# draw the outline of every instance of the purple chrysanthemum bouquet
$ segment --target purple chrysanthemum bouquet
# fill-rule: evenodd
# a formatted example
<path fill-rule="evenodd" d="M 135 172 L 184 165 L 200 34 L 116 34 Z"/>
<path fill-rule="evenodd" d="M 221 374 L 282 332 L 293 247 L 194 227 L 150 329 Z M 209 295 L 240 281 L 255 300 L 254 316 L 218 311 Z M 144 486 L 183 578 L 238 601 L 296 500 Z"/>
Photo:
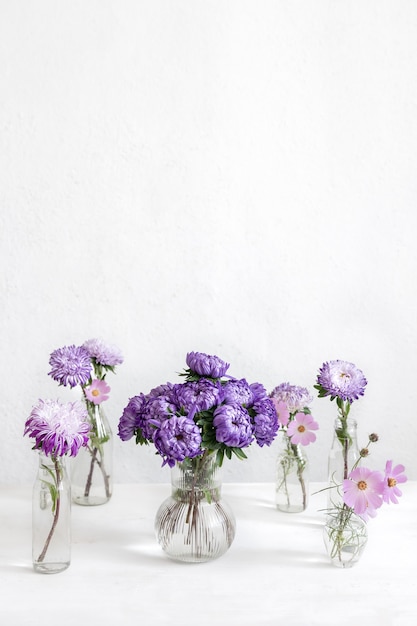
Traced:
<path fill-rule="evenodd" d="M 299 446 L 307 446 L 316 440 L 315 432 L 319 426 L 312 416 L 309 406 L 313 399 L 309 392 L 306 388 L 294 385 L 286 382 L 275 387 L 269 395 L 273 402 L 278 416 L 278 423 L 284 439 L 283 445 L 284 449 L 278 460 L 278 468 L 276 490 L 276 503 L 279 510 L 292 511 L 298 510 L 296 502 L 291 502 L 292 497 L 296 500 L 296 491 L 292 494 L 291 481 L 291 474 L 295 471 L 301 490 L 301 499 L 300 510 L 305 510 L 308 498 L 307 480 L 305 474 L 307 463 L 307 457 L 301 450 Z"/>
<path fill-rule="evenodd" d="M 225 455 L 229 459 L 234 455 L 241 459 L 247 458 L 243 450 L 254 442 L 261 446 L 272 444 L 278 429 L 278 422 L 276 410 L 264 387 L 258 383 L 250 384 L 244 379 L 236 379 L 226 375 L 229 365 L 218 357 L 198 352 L 189 352 L 186 357 L 187 368 L 184 372 L 185 382 L 176 384 L 168 383 L 155 388 L 145 395 L 141 394 L 130 399 L 119 421 L 119 436 L 124 442 L 135 436 L 137 444 L 153 444 L 163 460 L 163 465 L 168 464 L 171 468 L 178 462 L 195 459 L 199 461 L 215 454 L 217 466 L 221 466 Z"/>
<path fill-rule="evenodd" d="M 80 386 L 86 406 L 91 425 L 87 449 L 90 456 L 89 467 L 85 480 L 85 487 L 83 491 L 83 498 L 88 500 L 94 476 L 94 468 L 98 467 L 103 478 L 105 491 L 105 500 L 111 496 L 111 477 L 105 465 L 104 459 L 103 446 L 109 439 L 111 431 L 101 410 L 101 404 L 109 398 L 110 387 L 105 380 L 107 372 L 115 373 L 115 368 L 123 362 L 122 354 L 118 348 L 107 344 L 100 339 L 95 338 L 86 341 L 80 346 L 71 345 L 56 349 L 51 353 L 49 361 L 51 368 L 49 375 L 60 385 L 72 387 Z"/>
<path fill-rule="evenodd" d="M 63 404 L 54 400 L 39 400 L 32 410 L 25 424 L 24 433 L 34 440 L 33 448 L 51 459 L 53 469 L 46 465 L 41 465 L 45 470 L 49 480 L 44 480 L 51 499 L 51 512 L 52 518 L 51 527 L 39 556 L 35 559 L 37 563 L 43 563 L 59 520 L 61 501 L 61 491 L 60 486 L 63 475 L 62 457 L 66 455 L 76 456 L 81 448 L 87 445 L 90 427 L 86 407 L 80 402 L 76 402 Z"/>

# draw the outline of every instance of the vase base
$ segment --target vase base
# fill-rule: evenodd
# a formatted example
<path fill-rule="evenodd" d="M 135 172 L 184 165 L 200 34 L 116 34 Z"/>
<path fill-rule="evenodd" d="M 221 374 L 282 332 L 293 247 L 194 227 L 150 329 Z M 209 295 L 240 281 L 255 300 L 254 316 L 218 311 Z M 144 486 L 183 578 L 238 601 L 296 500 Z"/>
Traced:
<path fill-rule="evenodd" d="M 54 563 L 50 562 L 46 563 L 42 562 L 34 562 L 33 567 L 36 572 L 44 574 L 55 574 L 61 572 L 65 570 L 69 567 L 70 563 L 69 561 L 67 562 L 58 562 Z"/>
<path fill-rule="evenodd" d="M 73 497 L 72 502 L 75 504 L 83 506 L 98 506 L 102 505 L 106 503 L 110 500 L 110 497 L 90 496 L 87 497 L 83 496 L 78 497 Z"/>
<path fill-rule="evenodd" d="M 300 513 L 302 512 L 307 508 L 302 505 L 290 505 L 276 504 L 276 507 L 278 511 L 288 513 Z"/>

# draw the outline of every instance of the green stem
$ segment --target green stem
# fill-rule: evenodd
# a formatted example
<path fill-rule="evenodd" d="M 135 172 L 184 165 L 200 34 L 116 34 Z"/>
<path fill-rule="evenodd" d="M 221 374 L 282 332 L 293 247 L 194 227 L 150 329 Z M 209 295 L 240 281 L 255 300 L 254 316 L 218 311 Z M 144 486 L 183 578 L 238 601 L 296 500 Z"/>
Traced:
<path fill-rule="evenodd" d="M 38 558 L 38 562 L 43 562 L 44 559 L 52 538 L 59 519 L 60 507 L 60 489 L 59 487 L 61 479 L 61 475 L 59 463 L 56 457 L 53 457 L 53 459 L 56 475 L 56 495 L 55 510 L 53 514 L 53 522 L 44 546 Z"/>

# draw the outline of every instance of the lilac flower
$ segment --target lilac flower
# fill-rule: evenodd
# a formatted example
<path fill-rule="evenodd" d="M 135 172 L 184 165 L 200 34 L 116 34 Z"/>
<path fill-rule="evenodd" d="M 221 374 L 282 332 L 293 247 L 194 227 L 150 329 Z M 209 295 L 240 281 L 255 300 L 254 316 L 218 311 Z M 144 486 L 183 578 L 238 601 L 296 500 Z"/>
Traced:
<path fill-rule="evenodd" d="M 224 402 L 228 404 L 238 403 L 247 406 L 253 403 L 253 393 L 248 382 L 244 379 L 239 380 L 233 379 L 226 382 L 223 387 L 224 395 Z"/>
<path fill-rule="evenodd" d="M 105 344 L 101 339 L 94 338 L 84 342 L 83 346 L 87 351 L 90 357 L 96 360 L 100 364 L 104 366 L 113 367 L 122 363 L 123 363 L 123 357 L 120 351 L 117 347 Z"/>
<path fill-rule="evenodd" d="M 224 376 L 230 365 L 226 363 L 217 356 L 211 356 L 204 353 L 196 352 L 189 352 L 186 357 L 186 362 L 191 371 L 201 376 L 204 376 L 212 378 L 220 378 Z"/>
<path fill-rule="evenodd" d="M 318 425 L 311 415 L 301 412 L 297 412 L 292 420 L 289 424 L 287 430 L 287 435 L 291 438 L 291 443 L 295 445 L 300 444 L 304 446 L 308 445 L 316 440 L 316 435 L 313 431 L 318 429 Z"/>
<path fill-rule="evenodd" d="M 162 420 L 170 414 L 169 409 L 169 402 L 164 396 L 150 395 L 145 395 L 142 393 L 130 399 L 128 404 L 125 408 L 119 421 L 118 430 L 118 435 L 123 441 L 127 441 L 139 432 L 139 439 L 143 441 L 153 441 L 155 428 L 159 426 Z"/>
<path fill-rule="evenodd" d="M 355 400 L 364 395 L 365 388 L 367 381 L 362 371 L 352 363 L 340 360 L 334 360 L 329 362 L 325 362 L 320 369 L 318 374 L 316 387 L 319 391 L 319 397 L 331 396 L 331 400 L 336 397 L 342 400 L 351 403 Z"/>
<path fill-rule="evenodd" d="M 214 412 L 213 425 L 215 429 L 217 441 L 231 447 L 237 447 L 242 448 L 250 445 L 253 439 L 253 430 L 249 414 L 245 408 L 238 404 L 225 404 L 216 408 Z"/>
<path fill-rule="evenodd" d="M 275 438 L 278 428 L 278 419 L 274 404 L 271 399 L 266 398 L 254 404 L 253 411 L 256 413 L 252 419 L 254 428 L 254 435 L 257 442 L 260 447 L 264 445 L 269 446 Z"/>
<path fill-rule="evenodd" d="M 402 493 L 398 486 L 399 483 L 404 483 L 408 480 L 404 473 L 405 467 L 400 464 L 393 467 L 393 462 L 390 460 L 386 462 L 384 484 L 383 498 L 384 502 L 389 503 L 391 502 L 397 504 L 398 501 L 397 497 L 401 497 Z"/>
<path fill-rule="evenodd" d="M 379 508 L 383 502 L 382 496 L 384 491 L 384 478 L 381 472 L 371 470 L 365 467 L 356 467 L 343 482 L 344 501 L 346 505 L 352 508 L 356 514 L 373 516 L 372 512 Z"/>
<path fill-rule="evenodd" d="M 73 387 L 77 385 L 85 385 L 89 380 L 92 365 L 88 351 L 83 346 L 77 347 L 73 345 L 57 349 L 51 353 L 49 363 L 52 369 L 48 374 L 61 385 Z"/>
<path fill-rule="evenodd" d="M 287 383 L 282 383 L 274 388 L 270 394 L 270 397 L 277 403 L 282 402 L 286 404 L 289 413 L 293 414 L 309 406 L 313 399 L 308 390 L 304 387 L 297 386 L 286 382 Z"/>
<path fill-rule="evenodd" d="M 63 404 L 58 401 L 50 400 L 39 400 L 32 410 L 25 424 L 24 433 L 35 439 L 34 448 L 42 451 L 45 455 L 54 457 L 66 455 L 69 451 L 71 456 L 76 456 L 81 446 L 87 445 L 90 428 L 87 410 L 81 402 L 76 402 Z"/>
<path fill-rule="evenodd" d="M 110 388 L 104 380 L 94 379 L 91 384 L 84 388 L 86 398 L 91 402 L 96 405 L 98 405 L 109 398 Z"/>
<path fill-rule="evenodd" d="M 201 435 L 200 430 L 194 422 L 185 416 L 174 416 L 161 423 L 160 427 L 155 431 L 154 440 L 155 447 L 164 460 L 163 465 L 167 464 L 171 467 L 175 466 L 175 462 L 182 462 L 186 458 L 193 458 L 198 455 L 202 454 L 201 445 Z"/>

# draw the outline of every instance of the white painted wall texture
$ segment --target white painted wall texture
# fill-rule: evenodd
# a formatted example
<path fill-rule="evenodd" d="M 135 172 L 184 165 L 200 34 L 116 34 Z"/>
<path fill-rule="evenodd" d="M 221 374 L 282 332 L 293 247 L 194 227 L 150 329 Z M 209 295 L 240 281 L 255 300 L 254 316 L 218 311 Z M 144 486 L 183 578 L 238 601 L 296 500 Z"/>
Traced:
<path fill-rule="evenodd" d="M 381 469 L 388 457 L 405 464 L 410 478 L 417 479 L 416 361 L 417 341 L 416 247 L 417 141 L 417 3 L 412 0 L 191 0 L 0 0 L 0 87 L 1 391 L 0 482 L 32 482 L 36 460 L 30 441 L 22 437 L 24 422 L 37 398 L 78 399 L 78 391 L 59 387 L 47 376 L 50 351 L 97 336 L 120 347 L 126 359 L 115 376 L 107 376 L 113 391 L 106 407 L 114 432 L 128 398 L 166 381 L 177 382 L 188 350 L 216 354 L 230 363 L 230 374 L 263 383 L 269 390 L 282 381 L 313 388 L 319 367 L 327 359 L 351 360 L 363 370 L 369 381 L 365 396 L 352 407 L 362 443 L 373 430 L 381 436 L 369 462 Z M 169 481 L 169 471 L 151 449 L 116 439 L 114 459 L 116 482 Z M 311 409 L 320 426 L 317 443 L 309 447 L 312 479 L 324 479 L 336 408 L 329 400 L 315 398 Z M 227 461 L 223 475 L 227 481 L 273 481 L 276 445 L 268 449 L 251 448 L 248 461 Z"/>

